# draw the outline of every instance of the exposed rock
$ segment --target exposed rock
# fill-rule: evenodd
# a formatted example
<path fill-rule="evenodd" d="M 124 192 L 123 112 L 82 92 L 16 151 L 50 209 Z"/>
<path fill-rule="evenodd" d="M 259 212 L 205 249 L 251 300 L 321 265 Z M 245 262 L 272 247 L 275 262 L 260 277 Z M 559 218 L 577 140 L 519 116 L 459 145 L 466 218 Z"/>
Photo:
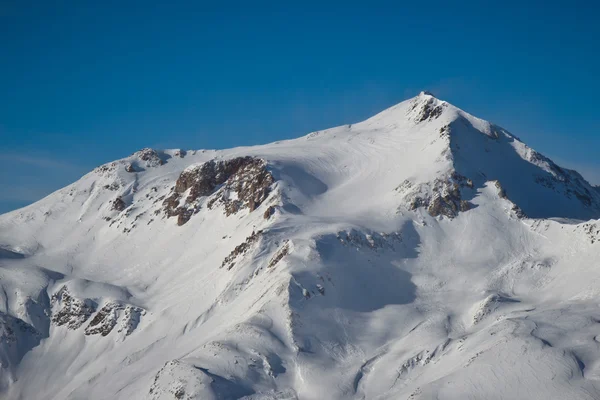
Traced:
<path fill-rule="evenodd" d="M 269 206 L 263 215 L 264 219 L 269 219 L 275 212 L 275 207 L 273 206 Z"/>
<path fill-rule="evenodd" d="M 57 293 L 53 295 L 51 301 L 53 309 L 58 308 L 57 312 L 53 313 L 51 321 L 58 326 L 66 325 L 70 329 L 74 330 L 79 328 L 96 310 L 97 305 L 91 299 L 77 299 L 70 294 L 66 286 L 63 286 Z"/>
<path fill-rule="evenodd" d="M 453 218 L 456 217 L 461 209 L 467 209 L 471 207 L 463 205 L 458 183 L 444 182 L 436 180 L 432 189 L 433 194 L 430 198 L 429 196 L 423 197 L 417 196 L 410 202 L 409 209 L 414 210 L 421 207 L 427 208 L 427 212 L 434 217 L 443 215 L 449 218 Z"/>
<path fill-rule="evenodd" d="M 286 240 L 283 245 L 273 256 L 270 260 L 267 266 L 268 268 L 272 268 L 273 267 L 284 257 L 290 253 L 290 247 L 289 242 L 290 241 Z"/>
<path fill-rule="evenodd" d="M 126 306 L 125 309 L 123 318 L 121 320 L 120 326 L 118 332 L 125 332 L 126 336 L 130 335 L 137 327 L 140 324 L 141 316 L 145 315 L 145 311 L 141 308 L 133 306 Z"/>
<path fill-rule="evenodd" d="M 177 180 L 171 195 L 164 200 L 163 207 L 165 212 L 168 217 L 178 216 L 178 224 L 181 225 L 187 222 L 195 212 L 199 211 L 200 199 L 213 195 L 206 205 L 210 208 L 222 203 L 228 216 L 244 209 L 255 210 L 268 196 L 274 180 L 271 174 L 267 169 L 266 161 L 250 157 L 239 157 L 224 161 L 210 161 L 183 171 Z M 188 193 L 183 204 L 181 204 L 183 193 Z"/>
<path fill-rule="evenodd" d="M 372 250 L 385 249 L 394 249 L 395 243 L 403 241 L 401 237 L 398 233 L 393 233 L 389 234 L 385 233 L 372 233 L 366 234 L 355 229 L 348 231 L 341 231 L 336 234 L 336 238 L 345 246 L 351 246 L 357 248 L 368 248 Z"/>
<path fill-rule="evenodd" d="M 125 167 L 126 172 L 132 173 L 136 172 L 135 169 L 131 163 L 128 163 Z"/>
<path fill-rule="evenodd" d="M 409 109 L 409 113 L 414 114 L 414 118 L 415 122 L 419 123 L 428 120 L 436 119 L 441 115 L 443 111 L 446 106 L 446 103 L 439 102 L 439 100 L 432 98 L 423 101 L 421 98 L 416 98 Z"/>
<path fill-rule="evenodd" d="M 118 331 L 119 332 L 125 331 L 126 337 L 133 332 L 136 328 L 144 311 L 138 307 L 127 305 L 127 306 L 114 302 L 110 302 L 103 306 L 101 310 L 94 317 L 85 330 L 85 335 L 95 335 L 99 334 L 106 337 L 114 328 L 117 324 L 120 319 L 121 321 L 121 326 Z"/>
<path fill-rule="evenodd" d="M 95 168 L 93 171 L 94 172 L 100 175 L 109 176 L 112 172 L 116 171 L 118 164 L 119 163 L 115 161 L 107 164 L 105 164 Z"/>
<path fill-rule="evenodd" d="M 240 256 L 245 254 L 251 247 L 255 243 L 259 240 L 262 235 L 262 230 L 254 232 L 249 236 L 248 236 L 244 242 L 237 246 L 232 251 L 223 261 L 221 267 L 227 266 L 228 270 L 232 268 L 235 264 L 235 260 Z"/>
<path fill-rule="evenodd" d="M 461 189 L 474 189 L 474 184 L 472 180 L 454 171 L 448 179 L 437 179 L 430 183 L 421 184 L 416 186 L 407 180 L 395 190 L 405 195 L 405 197 L 408 201 L 408 209 L 413 211 L 421 207 L 426 208 L 429 214 L 435 217 L 442 215 L 452 219 L 457 216 L 459 212 L 468 211 L 473 207 L 471 203 L 466 200 L 462 199 Z"/>
<path fill-rule="evenodd" d="M 527 216 L 520 207 L 509 199 L 505 190 L 501 184 L 498 180 L 494 180 L 493 182 L 498 191 L 498 196 L 503 199 L 510 201 L 511 201 L 512 205 L 511 210 L 519 219 L 527 218 Z"/>
<path fill-rule="evenodd" d="M 508 199 L 505 189 L 502 187 L 501 183 L 497 180 L 495 180 L 494 183 L 495 186 L 498 190 L 498 195 L 499 197 L 504 199 Z"/>
<path fill-rule="evenodd" d="M 146 167 L 155 167 L 159 166 L 164 165 L 164 162 L 156 150 L 149 148 L 145 148 L 133 154 L 141 160 L 145 162 Z"/>
<path fill-rule="evenodd" d="M 188 153 L 184 150 L 179 149 L 175 151 L 174 154 L 175 157 L 184 158 L 187 154 Z"/>
<path fill-rule="evenodd" d="M 590 222 L 586 222 L 588 223 L 583 224 L 583 230 L 590 240 L 590 243 L 593 244 L 597 242 L 600 242 L 600 225 L 596 223 Z"/>
<path fill-rule="evenodd" d="M 127 205 L 120 196 L 111 202 L 111 210 L 118 211 L 120 212 L 126 209 Z"/>
<path fill-rule="evenodd" d="M 116 303 L 108 303 L 98 312 L 88 325 L 85 330 L 85 335 L 91 335 L 100 334 L 104 336 L 108 335 L 112 330 L 116 324 L 118 316 L 117 311 L 123 307 Z"/>

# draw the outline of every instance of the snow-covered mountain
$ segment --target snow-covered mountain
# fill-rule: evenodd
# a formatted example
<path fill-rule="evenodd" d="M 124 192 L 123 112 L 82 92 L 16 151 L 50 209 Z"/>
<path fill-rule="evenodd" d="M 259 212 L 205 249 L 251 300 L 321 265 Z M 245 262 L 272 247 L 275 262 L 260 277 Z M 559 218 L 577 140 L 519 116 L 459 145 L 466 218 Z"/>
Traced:
<path fill-rule="evenodd" d="M 582 399 L 600 399 L 600 192 L 574 171 L 561 168 L 500 127 L 477 118 L 424 92 L 363 122 L 312 133 L 299 139 L 220 151 L 145 150 L 97 168 L 73 184 L 28 207 L 0 216 L 0 398 L 7 399 Z"/>

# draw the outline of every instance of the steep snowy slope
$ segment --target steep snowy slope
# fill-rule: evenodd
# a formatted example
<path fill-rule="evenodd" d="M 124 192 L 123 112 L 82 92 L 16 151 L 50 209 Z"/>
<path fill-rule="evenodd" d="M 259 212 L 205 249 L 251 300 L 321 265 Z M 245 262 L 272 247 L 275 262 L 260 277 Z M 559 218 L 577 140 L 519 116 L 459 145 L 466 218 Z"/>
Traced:
<path fill-rule="evenodd" d="M 600 311 L 596 300 L 600 291 L 600 193 L 575 172 L 561 168 L 501 128 L 473 116 L 424 92 L 363 122 L 309 134 L 302 138 L 259 146 L 217 151 L 145 150 L 97 168 L 73 184 L 28 207 L 0 216 L 0 397 L 11 399 L 431 399 L 600 398 Z"/>

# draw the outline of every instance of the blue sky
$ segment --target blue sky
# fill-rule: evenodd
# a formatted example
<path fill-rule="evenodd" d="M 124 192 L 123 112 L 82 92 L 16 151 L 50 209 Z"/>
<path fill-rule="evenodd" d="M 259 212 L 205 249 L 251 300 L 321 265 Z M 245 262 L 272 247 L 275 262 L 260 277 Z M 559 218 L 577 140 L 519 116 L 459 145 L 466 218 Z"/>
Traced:
<path fill-rule="evenodd" d="M 98 165 L 125 156 L 141 148 L 221 148 L 262 143 L 299 136 L 315 130 L 359 121 L 425 89 L 473 114 L 499 124 L 562 165 L 578 169 L 594 183 L 600 183 L 600 77 L 600 26 L 597 22 L 600 7 L 591 1 L 547 2 L 435 2 L 370 2 L 368 7 L 355 6 L 352 2 L 303 2 L 301 7 L 272 2 L 231 3 L 180 2 L 52 1 L 0 0 L 0 213 L 26 205 L 71 182 Z"/>

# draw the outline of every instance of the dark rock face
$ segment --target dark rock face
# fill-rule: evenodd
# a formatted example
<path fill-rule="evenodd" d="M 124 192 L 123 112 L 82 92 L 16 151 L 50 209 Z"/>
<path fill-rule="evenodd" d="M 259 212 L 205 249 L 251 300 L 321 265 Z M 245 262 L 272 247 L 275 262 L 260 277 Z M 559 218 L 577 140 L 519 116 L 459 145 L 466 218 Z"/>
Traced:
<path fill-rule="evenodd" d="M 82 326 L 96 310 L 97 305 L 89 299 L 77 299 L 70 294 L 67 288 L 64 285 L 57 293 L 52 296 L 52 305 L 60 309 L 52 315 L 51 321 L 58 326 L 66 325 L 70 329 L 75 330 Z"/>
<path fill-rule="evenodd" d="M 428 120 L 432 120 L 438 118 L 442 113 L 445 107 L 445 103 L 435 105 L 436 101 L 433 97 L 425 101 L 415 100 L 412 105 L 409 109 L 409 112 L 413 112 L 418 109 L 418 114 L 416 115 L 415 120 L 418 123 Z"/>
<path fill-rule="evenodd" d="M 455 172 L 448 179 L 437 179 L 433 182 L 429 184 L 422 184 L 413 189 L 412 183 L 406 181 L 395 190 L 403 192 L 411 191 L 408 196 L 410 200 L 408 207 L 409 210 L 415 210 L 421 207 L 426 208 L 429 214 L 435 217 L 443 215 L 449 218 L 453 218 L 457 216 L 459 212 L 464 212 L 469 210 L 473 207 L 470 202 L 462 198 L 461 189 L 473 189 L 474 185 L 472 180 Z"/>
<path fill-rule="evenodd" d="M 495 183 L 494 184 L 498 190 L 498 195 L 499 197 L 504 199 L 508 199 L 505 189 L 502 187 L 501 183 L 497 180 L 493 182 Z"/>
<path fill-rule="evenodd" d="M 243 255 L 250 250 L 251 246 L 259 240 L 262 235 L 262 230 L 254 232 L 249 236 L 248 236 L 244 242 L 237 246 L 232 251 L 223 261 L 221 266 L 222 268 L 226 266 L 229 271 L 235 265 L 235 261 L 237 257 Z"/>
<path fill-rule="evenodd" d="M 126 337 L 136 329 L 145 310 L 135 306 L 122 304 L 114 301 L 106 304 L 97 312 L 98 305 L 92 300 L 87 298 L 81 299 L 77 298 L 70 293 L 65 285 L 51 298 L 52 312 L 51 322 L 58 326 L 66 325 L 66 327 L 72 330 L 76 330 L 85 324 L 94 313 L 96 313 L 85 329 L 85 335 L 98 335 L 107 336 L 115 327 L 120 322 L 119 332 L 125 332 Z"/>
<path fill-rule="evenodd" d="M 99 334 L 103 336 L 107 336 L 112 331 L 119 321 L 121 319 L 121 327 L 118 331 L 125 331 L 126 337 L 133 332 L 139 323 L 140 317 L 144 312 L 141 308 L 132 306 L 126 306 L 115 302 L 111 302 L 102 307 L 102 308 L 96 315 L 85 329 L 85 335 L 94 335 Z M 120 318 L 121 311 L 125 315 Z"/>
<path fill-rule="evenodd" d="M 286 240 L 283 245 L 273 256 L 270 260 L 267 266 L 268 268 L 272 268 L 287 255 L 290 253 L 290 247 L 289 242 L 290 241 Z"/>
<path fill-rule="evenodd" d="M 100 334 L 104 336 L 108 335 L 113 329 L 117 322 L 116 308 L 118 305 L 113 303 L 109 303 L 102 308 L 91 321 L 85 330 L 85 334 L 88 335 Z"/>
<path fill-rule="evenodd" d="M 148 167 L 164 165 L 164 162 L 156 150 L 149 148 L 145 148 L 133 154 L 138 156 L 140 160 L 144 161 Z"/>
<path fill-rule="evenodd" d="M 444 183 L 440 181 L 436 180 L 433 190 L 433 195 L 424 197 L 418 196 L 413 199 L 409 206 L 410 211 L 421 207 L 425 207 L 430 215 L 436 217 L 442 215 L 452 219 L 457 216 L 459 211 L 468 211 L 471 207 L 469 203 L 461 198 L 460 187 L 458 183 L 452 182 L 448 182 Z"/>
<path fill-rule="evenodd" d="M 127 205 L 121 197 L 117 197 L 116 199 L 112 201 L 111 206 L 111 210 L 118 211 L 124 211 L 127 206 Z"/>
<path fill-rule="evenodd" d="M 263 215 L 264 219 L 269 219 L 275 212 L 275 207 L 273 206 L 269 206 Z"/>
<path fill-rule="evenodd" d="M 267 169 L 265 161 L 251 157 L 240 157 L 223 161 L 216 161 L 212 160 L 194 168 L 183 171 L 177 180 L 172 194 L 163 201 L 163 208 L 168 217 L 178 216 L 178 225 L 184 225 L 199 208 L 199 199 L 208 196 L 212 196 L 206 205 L 211 209 L 218 205 L 223 205 L 227 216 L 234 214 L 243 209 L 255 210 L 268 196 L 270 192 L 270 187 L 274 182 L 274 178 Z M 182 205 L 182 194 L 189 191 Z"/>
<path fill-rule="evenodd" d="M 583 225 L 583 230 L 585 234 L 589 237 L 591 245 L 597 242 L 600 242 L 600 224 L 598 223 L 589 222 L 584 224 Z"/>

